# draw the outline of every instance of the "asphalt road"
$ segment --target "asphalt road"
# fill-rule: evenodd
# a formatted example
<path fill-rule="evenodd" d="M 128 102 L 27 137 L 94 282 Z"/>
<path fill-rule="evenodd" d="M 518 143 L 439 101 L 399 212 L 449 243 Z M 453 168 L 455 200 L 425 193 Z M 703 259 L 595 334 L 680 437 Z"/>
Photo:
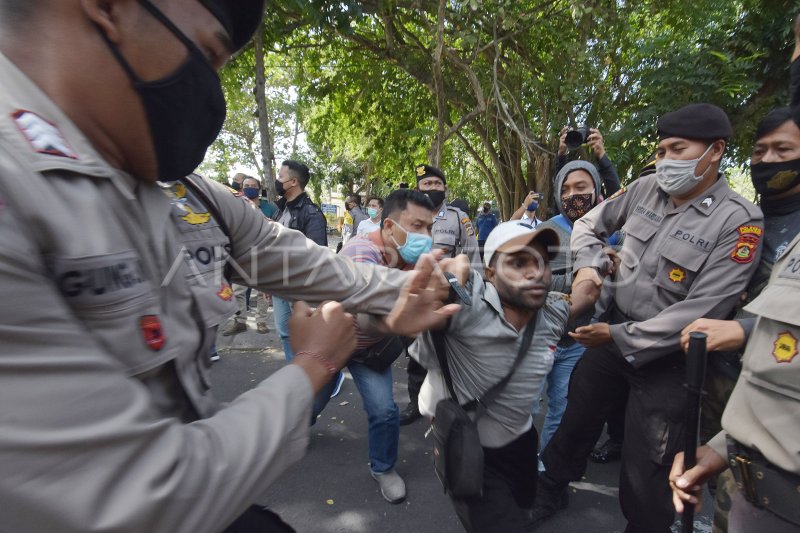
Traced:
<path fill-rule="evenodd" d="M 408 496 L 404 502 L 396 505 L 388 504 L 381 496 L 376 482 L 369 475 L 367 451 L 367 422 L 359 394 L 348 374 L 340 394 L 331 400 L 311 432 L 311 441 L 306 457 L 287 471 L 270 489 L 268 505 L 299 532 L 320 533 L 346 532 L 363 533 L 383 532 L 402 533 L 455 533 L 463 530 L 433 471 L 430 440 L 423 437 L 428 425 L 422 420 L 401 428 L 398 471 L 406 481 Z M 221 400 L 228 401 L 257 384 L 285 364 L 280 341 L 275 334 L 270 315 L 270 334 L 258 335 L 251 317 L 248 331 L 232 337 L 219 337 L 218 349 L 222 359 L 212 367 L 213 390 Z M 583 481 L 571 485 L 570 506 L 538 529 L 542 533 L 591 532 L 622 532 L 626 526 L 617 501 L 618 463 L 599 465 L 591 464 Z M 401 358 L 393 367 L 395 400 L 402 410 L 407 402 L 405 359 Z M 708 504 L 696 521 L 695 532 L 711 532 Z M 541 417 L 536 422 L 537 428 L 541 428 Z M 676 524 L 672 531 L 680 531 Z"/>

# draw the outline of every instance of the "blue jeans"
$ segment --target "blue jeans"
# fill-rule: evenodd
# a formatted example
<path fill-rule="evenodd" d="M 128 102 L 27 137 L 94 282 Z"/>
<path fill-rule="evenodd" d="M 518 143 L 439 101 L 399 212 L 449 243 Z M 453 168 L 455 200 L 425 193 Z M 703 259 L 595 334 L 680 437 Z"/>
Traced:
<path fill-rule="evenodd" d="M 386 472 L 394 467 L 397 461 L 399 440 L 399 410 L 393 398 L 393 386 L 391 366 L 379 373 L 357 362 L 350 362 L 347 367 L 362 397 L 364 408 L 368 416 L 368 439 L 369 455 L 371 470 L 376 473 Z M 318 399 L 323 398 L 327 404 L 335 384 L 335 377 L 320 392 L 315 399 L 315 410 Z"/>
<path fill-rule="evenodd" d="M 547 410 L 540 438 L 540 449 L 543 450 L 557 429 L 567 406 L 568 386 L 573 369 L 584 353 L 585 349 L 581 344 L 577 343 L 565 348 L 557 347 L 554 356 L 554 364 L 547 377 L 547 395 L 548 401 Z"/>
<path fill-rule="evenodd" d="M 289 341 L 289 331 L 288 322 L 292 313 L 291 302 L 273 295 L 273 314 L 276 331 L 280 337 L 282 342 L 285 356 L 287 362 L 292 361 L 294 354 Z"/>

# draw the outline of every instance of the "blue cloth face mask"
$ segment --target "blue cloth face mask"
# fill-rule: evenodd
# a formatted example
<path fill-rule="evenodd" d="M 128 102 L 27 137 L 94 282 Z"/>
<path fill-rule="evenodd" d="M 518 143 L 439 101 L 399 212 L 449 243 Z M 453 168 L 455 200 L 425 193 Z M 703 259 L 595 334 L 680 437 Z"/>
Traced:
<path fill-rule="evenodd" d="M 251 199 L 255 199 L 259 197 L 260 195 L 260 189 L 256 187 L 245 187 L 241 190 L 246 198 Z"/>
<path fill-rule="evenodd" d="M 423 234 L 411 232 L 402 227 L 396 220 L 389 219 L 398 227 L 404 231 L 407 236 L 405 244 L 399 245 L 392 235 L 392 240 L 396 247 L 402 259 L 409 264 L 415 264 L 421 255 L 431 250 L 433 241 L 431 237 Z"/>

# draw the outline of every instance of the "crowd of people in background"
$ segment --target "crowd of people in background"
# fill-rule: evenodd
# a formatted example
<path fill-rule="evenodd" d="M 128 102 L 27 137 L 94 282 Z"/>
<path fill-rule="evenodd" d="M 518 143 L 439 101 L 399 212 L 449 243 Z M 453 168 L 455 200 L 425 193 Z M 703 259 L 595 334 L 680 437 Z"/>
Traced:
<path fill-rule="evenodd" d="M 310 427 L 341 386 L 344 368 L 352 375 L 368 418 L 369 475 L 389 504 L 406 500 L 406 485 L 398 466 L 400 427 L 434 417 L 447 398 L 464 407 L 480 447 L 480 490 L 464 497 L 442 480 L 459 519 L 467 532 L 532 532 L 569 506 L 568 484 L 581 479 L 590 460 L 620 460 L 619 500 L 628 533 L 666 533 L 686 505 L 699 505 L 705 483 L 715 486 L 715 531 L 800 532 L 800 130 L 800 17 L 795 21 L 796 45 L 790 68 L 791 103 L 768 113 L 758 125 L 749 168 L 759 205 L 732 191 L 722 169 L 733 129 L 727 113 L 711 103 L 691 102 L 658 118 L 655 154 L 623 188 L 598 128 L 564 128 L 560 134 L 550 199 L 532 190 L 505 222 L 488 198 L 476 212 L 450 195 L 446 173 L 425 162 L 402 173 L 403 184 L 383 197 L 347 191 L 338 252 L 328 249 L 328 220 L 305 190 L 314 176 L 302 161 L 284 160 L 273 180 L 277 198 L 266 198 L 260 180 L 238 173 L 227 188 L 193 173 L 225 119 L 224 97 L 215 70 L 250 41 L 263 15 L 264 1 L 139 2 L 0 1 L 0 174 L 0 344 L 0 500 L 0 531 L 66 531 L 294 531 L 262 502 L 269 486 L 306 452 Z M 208 377 L 217 333 L 229 337 L 247 331 L 247 307 L 255 307 L 257 332 L 265 335 L 270 308 L 287 365 L 227 406 L 213 398 Z M 711 355 L 696 464 L 684 464 L 686 349 L 694 332 L 705 332 Z M 409 403 L 401 410 L 393 398 L 392 365 L 406 355 Z M 541 433 L 532 424 L 545 395 L 548 402 Z M 49 38 L 27 39 L 29 24 Z M 606 423 L 610 439 L 596 448 Z M 159 50 L 157 64 L 151 64 L 149 50 Z M 75 69 L 76 56 L 92 67 Z"/>

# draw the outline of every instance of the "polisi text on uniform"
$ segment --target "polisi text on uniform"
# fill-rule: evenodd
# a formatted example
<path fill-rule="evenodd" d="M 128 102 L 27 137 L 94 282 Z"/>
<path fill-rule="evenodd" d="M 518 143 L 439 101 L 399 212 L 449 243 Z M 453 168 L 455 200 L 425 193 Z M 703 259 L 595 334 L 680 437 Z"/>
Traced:
<path fill-rule="evenodd" d="M 94 268 L 68 270 L 58 277 L 58 285 L 63 294 L 68 297 L 76 297 L 87 291 L 95 295 L 99 295 L 116 292 L 124 289 L 128 289 L 145 281 L 139 262 L 123 262 Z"/>
<path fill-rule="evenodd" d="M 672 237 L 683 241 L 704 249 L 708 249 L 712 244 L 712 242 L 702 238 L 697 237 L 693 234 L 684 231 L 680 229 L 676 229 L 672 235 Z"/>

